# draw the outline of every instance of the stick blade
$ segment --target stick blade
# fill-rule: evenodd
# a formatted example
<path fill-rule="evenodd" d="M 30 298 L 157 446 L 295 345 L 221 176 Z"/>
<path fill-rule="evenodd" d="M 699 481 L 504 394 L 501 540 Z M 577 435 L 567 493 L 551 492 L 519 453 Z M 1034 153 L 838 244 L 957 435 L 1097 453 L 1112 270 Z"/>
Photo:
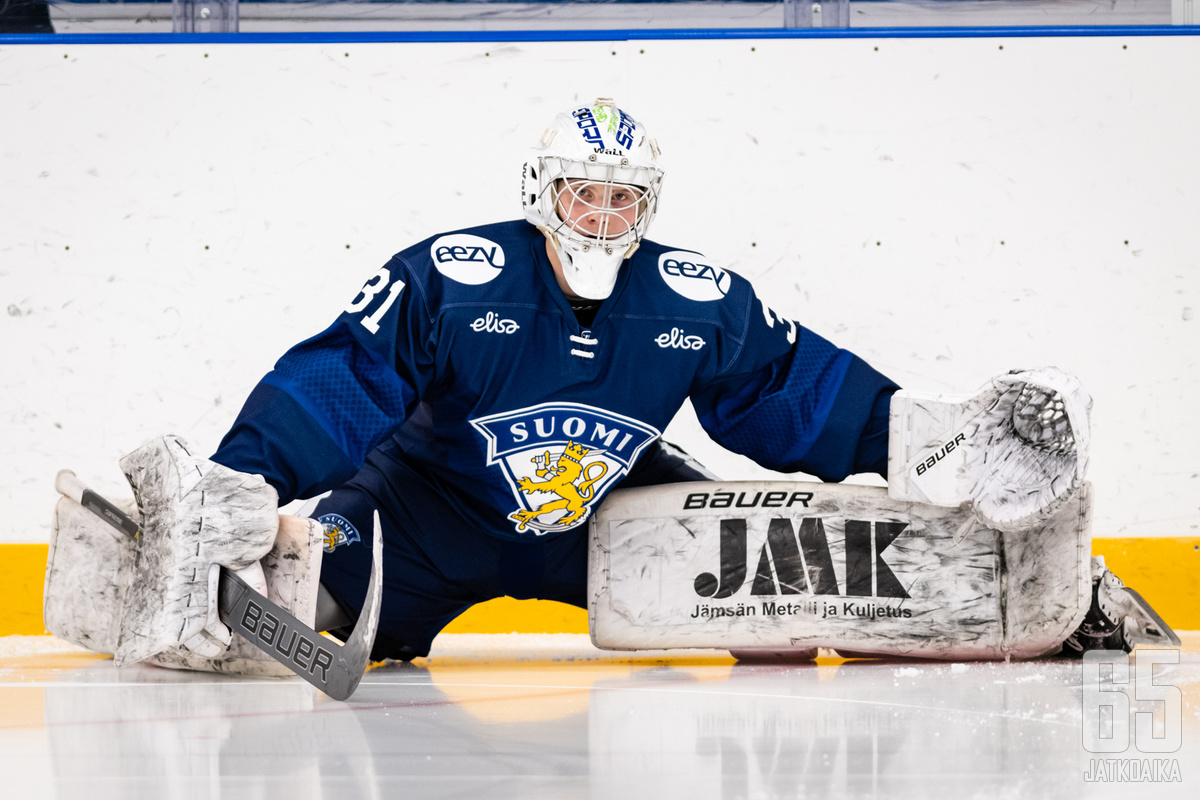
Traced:
<path fill-rule="evenodd" d="M 327 683 L 322 690 L 335 700 L 346 700 L 354 693 L 363 677 L 373 646 L 379 622 L 382 594 L 382 534 L 379 513 L 375 511 L 373 517 L 373 537 L 372 564 L 368 588 L 362 611 L 351 635 L 337 653 L 338 669 L 331 670 Z"/>

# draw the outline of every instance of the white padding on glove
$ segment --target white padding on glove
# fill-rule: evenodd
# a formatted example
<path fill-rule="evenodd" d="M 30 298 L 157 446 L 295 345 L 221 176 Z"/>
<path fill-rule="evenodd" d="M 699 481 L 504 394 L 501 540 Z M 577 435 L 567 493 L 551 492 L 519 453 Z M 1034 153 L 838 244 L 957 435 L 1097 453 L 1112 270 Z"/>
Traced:
<path fill-rule="evenodd" d="M 142 528 L 132 581 L 124 597 L 119 640 L 115 655 L 117 665 L 134 662 L 179 645 L 205 656 L 217 656 L 230 644 L 231 632 L 219 620 L 217 613 L 218 566 L 258 572 L 257 562 L 271 550 L 279 526 L 277 493 L 259 476 L 240 473 L 193 454 L 180 437 L 166 436 L 152 440 L 120 460 L 120 465 L 132 487 L 141 512 Z"/>
<path fill-rule="evenodd" d="M 278 534 L 272 549 L 256 566 L 262 565 L 258 575 L 265 580 L 262 586 L 254 588 L 311 628 L 315 623 L 321 559 L 323 551 L 324 528 L 314 520 L 290 516 L 280 516 Z M 149 658 L 149 662 L 163 667 L 264 677 L 289 677 L 294 673 L 243 637 L 236 636 L 226 650 L 213 657 L 207 657 L 181 647 L 164 651 Z M 292 631 L 289 638 L 286 630 L 281 631 L 278 646 L 285 654 L 295 647 L 296 633 Z M 249 582 L 245 570 L 237 573 Z"/>
<path fill-rule="evenodd" d="M 49 549 L 44 595 L 43 616 L 47 630 L 57 637 L 99 653 L 111 654 L 115 652 L 120 630 L 120 616 L 124 595 L 129 585 L 136 554 L 134 541 L 70 498 L 61 497 L 56 505 Z M 117 507 L 135 520 L 139 516 L 133 499 L 114 501 Z"/>
<path fill-rule="evenodd" d="M 888 487 L 891 498 L 949 506 L 971 503 L 976 517 L 988 527 L 1004 531 L 1024 530 L 1045 522 L 1079 487 L 1087 474 L 1091 400 L 1075 377 L 1053 367 L 1008 373 L 994 378 L 973 396 L 950 396 L 898 391 L 891 402 Z"/>

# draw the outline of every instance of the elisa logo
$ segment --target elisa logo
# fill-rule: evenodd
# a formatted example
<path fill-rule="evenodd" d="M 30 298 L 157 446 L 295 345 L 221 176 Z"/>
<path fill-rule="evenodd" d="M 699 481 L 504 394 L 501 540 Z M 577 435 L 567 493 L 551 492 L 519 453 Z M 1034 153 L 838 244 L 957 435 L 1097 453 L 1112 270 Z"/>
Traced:
<path fill-rule="evenodd" d="M 500 318 L 500 316 L 488 310 L 485 317 L 477 318 L 470 326 L 471 329 L 478 332 L 490 332 L 506 334 L 512 334 L 520 328 L 519 324 L 513 320 Z"/>
<path fill-rule="evenodd" d="M 659 347 L 689 350 L 699 350 L 705 345 L 705 341 L 702 337 L 695 335 L 687 335 L 683 329 L 674 326 L 669 333 L 664 332 L 658 336 L 654 340 Z"/>
<path fill-rule="evenodd" d="M 669 287 L 679 294 L 689 299 L 702 302 L 722 299 L 730 289 L 731 275 L 722 269 L 705 263 L 705 257 L 698 253 L 683 251 L 670 251 L 659 256 L 659 269 L 662 277 Z"/>
<path fill-rule="evenodd" d="M 430 249 L 430 255 L 438 272 L 457 282 L 472 285 L 487 283 L 498 276 L 505 264 L 505 256 L 502 246 L 492 241 L 475 235 L 458 233 L 442 236 L 434 241 Z"/>

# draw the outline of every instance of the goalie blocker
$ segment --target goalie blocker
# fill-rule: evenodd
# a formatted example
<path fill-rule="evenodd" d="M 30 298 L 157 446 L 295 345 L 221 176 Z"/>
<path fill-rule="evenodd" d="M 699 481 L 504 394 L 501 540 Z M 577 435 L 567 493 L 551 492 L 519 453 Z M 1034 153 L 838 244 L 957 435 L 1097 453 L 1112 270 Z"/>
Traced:
<path fill-rule="evenodd" d="M 87 507 L 64 495 L 55 508 L 44 595 L 44 620 L 48 631 L 58 637 L 98 653 L 114 654 L 119 650 L 123 613 L 132 585 L 143 578 L 138 574 L 136 540 L 117 529 L 124 523 L 136 532 L 137 506 L 129 499 L 110 505 L 114 513 L 101 513 L 93 495 Z M 258 578 L 248 569 L 239 576 L 252 582 L 252 588 L 311 629 L 314 624 L 323 532 L 314 520 L 280 515 L 278 533 L 272 550 L 259 562 Z M 146 661 L 165 667 L 257 676 L 284 677 L 295 672 L 243 637 L 233 637 L 229 646 L 213 657 L 204 657 L 177 645 L 147 657 Z M 332 664 L 332 657 L 323 658 L 310 646 L 308 660 L 318 668 Z M 279 630 L 285 641 L 290 633 L 291 647 L 279 649 L 286 656 L 299 645 L 296 631 Z"/>
<path fill-rule="evenodd" d="M 948 659 L 1026 658 L 1056 653 L 1085 620 L 1093 595 L 1090 531 L 1091 487 L 1085 482 L 1036 530 L 1004 533 L 972 522 L 970 506 L 948 508 L 891 499 L 884 488 L 793 482 L 675 484 L 613 492 L 590 523 L 589 614 L 593 643 L 607 649 L 720 648 L 739 654 L 794 653 L 811 656 L 819 646 L 849 653 Z"/>
<path fill-rule="evenodd" d="M 338 646 L 313 630 L 316 615 L 321 614 L 327 627 L 340 615 L 317 610 L 322 603 L 319 575 L 324 530 L 315 520 L 277 515 L 273 546 L 261 560 L 236 573 L 218 565 L 218 591 L 211 593 L 220 621 L 241 635 L 212 655 L 194 652 L 179 636 L 167 646 L 139 659 L 170 668 L 280 677 L 294 673 L 335 699 L 344 700 L 354 692 L 363 676 L 378 625 L 382 580 L 380 523 L 375 514 L 370 582 L 363 611 L 345 644 Z M 56 507 L 45 583 L 44 616 L 47 629 L 57 636 L 100 653 L 119 654 L 130 631 L 129 620 L 147 597 L 144 587 L 166 569 L 162 559 L 148 558 L 149 543 L 163 531 L 141 527 L 133 501 L 110 502 L 92 493 L 69 471 L 63 470 L 55 480 L 62 497 Z M 192 533 L 198 553 L 204 529 Z M 146 639 L 141 630 L 131 630 L 137 638 Z M 161 605 L 149 596 L 151 606 Z"/>

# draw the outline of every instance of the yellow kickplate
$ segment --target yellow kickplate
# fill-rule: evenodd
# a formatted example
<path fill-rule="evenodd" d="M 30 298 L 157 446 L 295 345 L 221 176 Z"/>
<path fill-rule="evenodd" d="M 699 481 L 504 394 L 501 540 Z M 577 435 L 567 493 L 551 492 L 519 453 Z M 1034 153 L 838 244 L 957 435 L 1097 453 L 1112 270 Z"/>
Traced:
<path fill-rule="evenodd" d="M 2 544 L 0 548 L 0 629 L 0 636 L 13 635 L 37 635 L 45 633 L 42 611 L 42 598 L 48 550 L 48 544 Z"/>
<path fill-rule="evenodd" d="M 1093 540 L 1093 554 L 1105 556 L 1107 566 L 1127 585 L 1138 591 L 1172 627 L 1178 630 L 1200 630 L 1200 537 L 1172 538 L 1117 538 Z M 0 629 L 0 636 L 45 634 L 42 618 L 42 595 L 48 546 L 33 544 L 2 544 L 0 548 Z M 500 598 L 477 605 L 455 619 L 445 630 L 449 633 L 586 633 L 588 629 L 586 610 L 556 602 Z"/>
<path fill-rule="evenodd" d="M 1192 631 L 1200 630 L 1200 537 L 1093 538 L 1093 555 L 1104 555 L 1106 566 L 1127 586 L 1138 592 L 1172 629 Z"/>
<path fill-rule="evenodd" d="M 492 600 L 473 606 L 450 623 L 444 630 L 448 633 L 588 633 L 588 618 L 586 609 L 552 601 L 534 600 L 521 600 L 505 597 Z"/>

